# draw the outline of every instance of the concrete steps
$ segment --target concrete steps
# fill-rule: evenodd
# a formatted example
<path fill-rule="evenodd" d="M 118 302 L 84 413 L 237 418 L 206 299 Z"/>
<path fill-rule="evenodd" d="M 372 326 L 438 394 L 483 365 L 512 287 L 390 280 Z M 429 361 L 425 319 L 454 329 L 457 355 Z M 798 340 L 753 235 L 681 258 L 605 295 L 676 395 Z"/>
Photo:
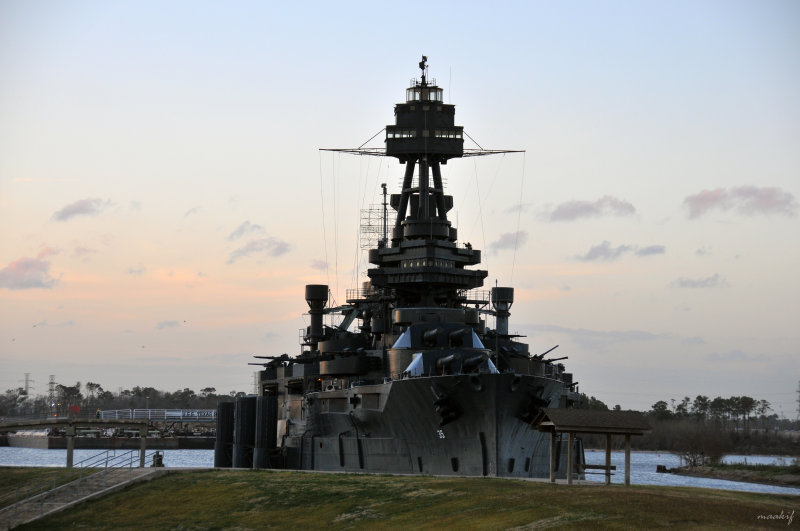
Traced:
<path fill-rule="evenodd" d="M 77 504 L 106 494 L 125 487 L 135 482 L 152 479 L 166 472 L 163 468 L 108 468 L 32 497 L 0 510 L 0 529 L 11 529 L 73 506 Z"/>

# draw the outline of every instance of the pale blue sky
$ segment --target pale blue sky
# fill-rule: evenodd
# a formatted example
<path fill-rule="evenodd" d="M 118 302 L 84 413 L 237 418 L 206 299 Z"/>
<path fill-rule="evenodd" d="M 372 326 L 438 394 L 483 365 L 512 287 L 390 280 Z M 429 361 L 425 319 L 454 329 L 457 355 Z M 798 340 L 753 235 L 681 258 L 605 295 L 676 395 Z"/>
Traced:
<path fill-rule="evenodd" d="M 292 6 L 242 2 L 33 2 L 0 0 L 0 388 L 10 388 L 29 371 L 42 392 L 50 373 L 60 382 L 97 381 L 114 390 L 120 386 L 251 388 L 250 354 L 296 353 L 304 283 L 330 281 L 339 298 L 363 278 L 364 262 L 355 253 L 358 208 L 377 200 L 380 181 L 396 188 L 401 168 L 392 161 L 320 154 L 318 147 L 356 147 L 391 121 L 423 52 L 448 101 L 457 104 L 457 122 L 484 147 L 524 149 L 527 154 L 452 162 L 444 168 L 462 240 L 483 249 L 491 280 L 517 287 L 510 328 L 527 336 L 535 352 L 558 344 L 583 391 L 624 407 L 646 409 L 657 400 L 688 395 L 747 395 L 772 401 L 777 411 L 793 417 L 798 382 L 800 271 L 800 5 L 796 2 L 506 2 L 303 3 Z M 501 244 L 520 231 L 517 253 Z"/>

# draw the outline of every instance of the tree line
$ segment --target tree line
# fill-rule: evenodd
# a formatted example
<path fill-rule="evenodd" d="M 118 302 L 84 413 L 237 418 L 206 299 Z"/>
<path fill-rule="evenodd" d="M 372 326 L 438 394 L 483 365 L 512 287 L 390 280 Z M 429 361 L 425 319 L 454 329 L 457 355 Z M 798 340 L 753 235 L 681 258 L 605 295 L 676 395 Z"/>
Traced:
<path fill-rule="evenodd" d="M 101 384 L 93 382 L 77 382 L 73 385 L 56 384 L 52 400 L 50 395 L 29 395 L 22 387 L 6 390 L 0 397 L 0 416 L 64 415 L 78 406 L 83 414 L 92 413 L 96 410 L 121 409 L 194 409 L 215 408 L 219 401 L 245 395 L 244 392 L 232 391 L 228 393 L 218 393 L 214 387 L 206 387 L 197 392 L 189 388 L 180 389 L 173 392 L 158 390 L 152 387 L 136 386 L 130 389 L 122 389 L 115 393 L 105 389 Z"/>
<path fill-rule="evenodd" d="M 749 429 L 754 421 L 761 421 L 761 429 L 769 418 L 766 413 L 773 410 L 768 400 L 758 400 L 748 396 L 732 396 L 728 398 L 717 397 L 713 399 L 703 395 L 699 395 L 693 400 L 687 396 L 677 403 L 675 399 L 670 400 L 671 406 L 665 401 L 659 401 L 653 404 L 650 413 L 659 420 L 682 419 L 694 419 L 702 422 L 711 421 L 717 422 L 727 429 L 728 427 Z"/>
<path fill-rule="evenodd" d="M 717 462 L 727 453 L 734 452 L 743 454 L 762 453 L 800 456 L 800 441 L 786 435 L 787 431 L 800 429 L 800 422 L 780 418 L 773 412 L 769 402 L 746 396 L 716 397 L 712 399 L 704 395 L 698 395 L 694 400 L 687 396 L 679 401 L 674 399 L 657 401 L 646 414 L 653 428 L 649 433 L 632 439 L 632 448 L 639 450 L 666 451 L 680 455 L 688 465 L 693 466 Z M 584 409 L 610 410 L 608 406 L 599 399 L 582 393 L 574 407 Z M 591 435 L 582 437 L 587 448 L 601 448 L 605 445 L 604 437 Z M 617 404 L 613 410 L 622 410 Z M 616 441 L 618 447 L 622 441 Z"/>

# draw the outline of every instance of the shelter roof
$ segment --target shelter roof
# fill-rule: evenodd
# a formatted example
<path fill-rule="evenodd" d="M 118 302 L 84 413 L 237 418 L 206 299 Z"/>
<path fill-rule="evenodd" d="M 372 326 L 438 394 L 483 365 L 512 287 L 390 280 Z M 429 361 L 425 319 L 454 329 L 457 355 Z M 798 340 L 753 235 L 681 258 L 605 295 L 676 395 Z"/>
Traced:
<path fill-rule="evenodd" d="M 641 435 L 652 430 L 652 427 L 642 413 L 631 411 L 612 411 L 553 408 L 545 408 L 531 424 L 540 431 L 552 432 L 600 433 Z"/>

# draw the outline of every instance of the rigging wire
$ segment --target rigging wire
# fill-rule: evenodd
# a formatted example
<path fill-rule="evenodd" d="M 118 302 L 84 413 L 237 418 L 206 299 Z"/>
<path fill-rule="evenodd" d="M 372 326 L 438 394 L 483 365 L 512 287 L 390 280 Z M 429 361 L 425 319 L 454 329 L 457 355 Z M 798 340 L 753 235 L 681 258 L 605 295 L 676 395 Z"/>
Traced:
<path fill-rule="evenodd" d="M 356 244 L 353 251 L 351 273 L 352 275 L 349 280 L 348 285 L 358 289 L 358 273 L 360 264 L 358 259 L 358 255 L 360 228 L 360 217 L 361 209 L 359 203 L 359 197 L 362 187 L 362 180 L 364 176 L 363 160 L 359 160 L 357 185 L 354 196 L 359 215 L 356 220 L 355 227 L 355 240 Z M 346 291 L 349 288 L 345 287 Z"/>
<path fill-rule="evenodd" d="M 477 161 L 473 159 L 474 170 L 475 176 L 475 183 L 477 198 L 479 209 L 479 216 L 481 228 L 482 238 L 482 244 L 483 248 L 488 250 L 486 246 L 486 242 L 484 225 L 482 211 L 481 194 L 480 196 L 478 177 L 477 165 Z M 486 265 L 487 270 L 491 269 L 490 268 L 488 262 L 488 254 L 484 256 L 484 260 L 483 260 Z"/>
<path fill-rule="evenodd" d="M 327 239 L 325 217 L 324 183 L 322 165 L 322 153 L 319 151 L 319 155 L 320 193 L 322 220 L 323 237 L 325 261 L 325 269 L 327 284 L 330 285 L 330 276 L 328 255 L 327 246 Z"/>
<path fill-rule="evenodd" d="M 493 187 L 498 178 L 500 172 L 502 168 L 502 164 L 505 158 L 505 153 L 498 164 L 491 181 L 489 185 L 489 189 L 483 195 L 483 199 L 486 200 L 488 199 L 493 189 Z M 467 233 L 471 233 L 474 229 L 475 225 L 483 222 L 482 216 L 481 218 L 474 219 L 472 224 L 467 232 Z M 477 166 L 477 161 L 473 160 L 473 164 Z M 485 240 L 484 242 L 484 249 L 485 247 Z"/>
<path fill-rule="evenodd" d="M 473 139 L 466 131 L 462 129 L 463 134 L 465 135 L 482 150 L 484 150 L 484 148 Z"/>
<path fill-rule="evenodd" d="M 522 172 L 520 180 L 520 186 L 518 210 L 517 225 L 515 234 L 514 251 L 512 261 L 510 284 L 513 285 L 513 278 L 514 274 L 517 250 L 518 250 L 518 243 L 520 232 L 520 230 L 522 207 L 523 189 L 525 177 L 526 155 L 523 151 L 523 161 Z"/>
<path fill-rule="evenodd" d="M 339 275 L 338 268 L 338 233 L 337 194 L 337 189 L 336 182 L 337 178 L 336 169 L 336 161 L 335 157 L 332 161 L 332 174 L 333 196 L 334 231 L 334 250 L 335 264 L 334 268 L 335 280 L 334 279 L 335 289 L 334 293 L 338 294 Z"/>
<path fill-rule="evenodd" d="M 372 197 L 374 201 L 374 195 L 377 190 L 377 184 L 379 180 L 382 170 L 382 163 L 378 162 L 376 175 L 370 188 L 365 188 L 364 198 L 362 202 L 362 208 L 366 201 L 367 190 L 369 189 L 373 190 L 373 195 Z M 369 267 L 368 257 L 368 253 L 361 253 L 360 257 L 364 259 L 364 267 L 367 268 Z M 360 241 L 359 243 L 359 251 L 360 249 Z M 387 165 L 388 168 L 388 162 Z"/>
<path fill-rule="evenodd" d="M 385 127 L 384 127 L 374 135 L 368 139 L 368 140 L 363 143 L 357 148 L 355 149 L 361 149 L 365 145 L 384 131 L 385 131 Z"/>
<path fill-rule="evenodd" d="M 368 159 L 366 170 L 363 170 L 363 160 L 359 161 L 358 187 L 355 196 L 358 201 L 358 195 L 362 195 L 361 196 L 358 212 L 359 216 L 356 221 L 355 232 L 355 243 L 353 255 L 353 270 L 354 274 L 351 282 L 356 290 L 359 290 L 359 281 L 361 265 L 361 244 L 360 240 L 361 232 L 361 220 L 360 216 L 364 208 L 366 199 L 368 178 L 370 171 L 371 159 Z M 362 188 L 362 177 L 363 179 L 363 191 Z"/>

